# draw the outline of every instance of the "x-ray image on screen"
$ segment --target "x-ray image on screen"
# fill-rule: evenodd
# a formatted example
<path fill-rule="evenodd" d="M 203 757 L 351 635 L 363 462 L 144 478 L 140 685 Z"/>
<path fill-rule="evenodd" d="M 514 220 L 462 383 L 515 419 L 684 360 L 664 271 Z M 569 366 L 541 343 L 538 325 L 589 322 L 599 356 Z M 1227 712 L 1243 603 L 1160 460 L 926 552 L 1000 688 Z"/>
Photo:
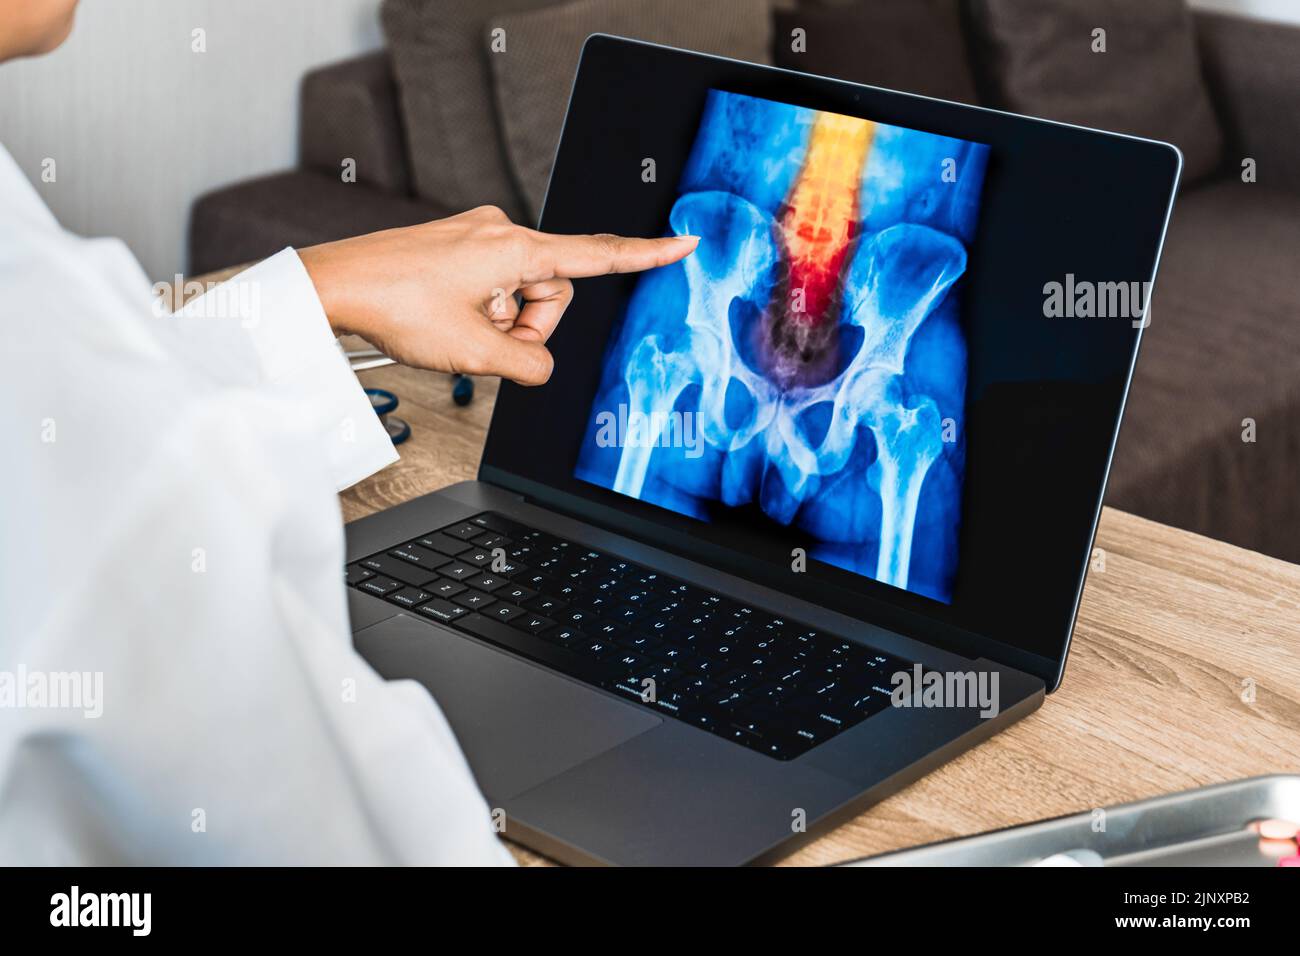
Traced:
<path fill-rule="evenodd" d="M 964 274 L 979 210 L 987 146 L 853 117 L 712 90 L 667 223 L 667 232 L 701 236 L 694 255 L 641 277 L 610 340 L 575 471 L 578 478 L 707 522 L 731 511 L 774 523 L 813 558 L 948 603 L 956 575 L 965 452 L 964 413 L 967 360 L 955 286 Z"/>

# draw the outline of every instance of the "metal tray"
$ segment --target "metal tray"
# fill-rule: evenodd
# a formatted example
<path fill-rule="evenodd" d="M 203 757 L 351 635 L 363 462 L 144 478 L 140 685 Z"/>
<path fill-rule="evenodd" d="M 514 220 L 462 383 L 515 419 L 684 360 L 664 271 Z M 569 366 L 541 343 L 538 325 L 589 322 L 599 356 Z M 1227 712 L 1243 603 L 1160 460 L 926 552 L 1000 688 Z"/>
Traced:
<path fill-rule="evenodd" d="M 869 857 L 843 864 L 847 866 L 1027 866 L 1070 852 L 1073 860 L 1091 861 L 1092 866 L 1277 866 L 1286 853 L 1286 841 L 1264 841 L 1249 825 L 1261 819 L 1280 819 L 1300 822 L 1300 775 L 1279 774 L 1245 779 L 1126 804 L 1076 814 Z M 1296 843 L 1290 840 L 1290 854 L 1296 854 Z"/>

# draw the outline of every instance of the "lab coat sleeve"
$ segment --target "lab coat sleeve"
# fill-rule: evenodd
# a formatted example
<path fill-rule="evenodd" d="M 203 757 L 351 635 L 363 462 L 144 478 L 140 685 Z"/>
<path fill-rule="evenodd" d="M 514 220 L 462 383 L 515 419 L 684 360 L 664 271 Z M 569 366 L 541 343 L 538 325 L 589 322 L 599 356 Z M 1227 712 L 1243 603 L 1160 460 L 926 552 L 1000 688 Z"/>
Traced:
<path fill-rule="evenodd" d="M 236 322 L 245 330 L 257 358 L 263 383 L 292 402 L 305 425 L 314 431 L 329 463 L 329 472 L 337 490 L 344 489 L 397 460 L 398 455 L 334 337 L 310 277 L 295 250 L 289 247 L 186 303 L 179 316 L 184 320 Z"/>
<path fill-rule="evenodd" d="M 0 859 L 10 863 L 151 864 L 510 863 L 487 806 L 443 714 L 425 688 L 409 681 L 383 681 L 353 649 L 342 578 L 343 534 L 335 488 L 393 459 L 392 448 L 335 347 L 298 257 L 286 252 L 243 274 L 231 287 L 261 296 L 249 330 L 206 314 L 212 300 L 173 317 L 151 312 L 146 278 L 120 242 L 78 239 L 36 220 L 20 237 L 0 234 L 0 287 L 16 313 L 40 320 L 5 323 L 16 353 L 9 374 L 0 378 L 0 426 L 20 467 L 0 474 L 0 669 L 16 696 L 0 721 Z M 31 687 L 73 674 L 81 691 L 70 699 L 35 698 Z"/>
<path fill-rule="evenodd" d="M 23 658 L 28 672 L 100 675 L 101 688 L 88 710 L 19 710 L 20 737 L 8 756 L 9 782 L 0 814 L 0 857 L 28 863 L 203 864 L 490 864 L 510 862 L 493 832 L 492 817 L 445 719 L 425 689 L 409 681 L 384 682 L 352 648 L 340 578 L 342 538 L 333 491 L 320 481 L 310 440 L 288 428 L 252 427 L 275 418 L 279 398 L 233 392 L 180 410 L 175 427 L 141 464 L 139 479 L 121 492 L 111 525 L 98 529 L 107 558 L 71 587 Z"/>

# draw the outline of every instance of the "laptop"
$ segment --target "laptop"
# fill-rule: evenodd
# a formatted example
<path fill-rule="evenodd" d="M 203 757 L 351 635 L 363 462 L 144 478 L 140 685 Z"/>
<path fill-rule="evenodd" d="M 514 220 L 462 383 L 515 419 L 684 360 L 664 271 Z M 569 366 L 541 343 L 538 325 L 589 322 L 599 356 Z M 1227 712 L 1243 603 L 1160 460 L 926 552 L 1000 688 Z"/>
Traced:
<path fill-rule="evenodd" d="M 640 275 L 584 279 L 551 342 L 556 371 L 544 387 L 501 386 L 477 477 L 347 526 L 347 589 L 356 648 L 383 676 L 421 681 L 444 710 L 506 837 L 564 863 L 728 865 L 768 861 L 788 853 L 1034 711 L 1060 683 L 1151 288 L 1182 162 L 1171 145 L 595 34 L 582 52 L 539 228 L 558 233 L 701 236 L 687 260 Z"/>

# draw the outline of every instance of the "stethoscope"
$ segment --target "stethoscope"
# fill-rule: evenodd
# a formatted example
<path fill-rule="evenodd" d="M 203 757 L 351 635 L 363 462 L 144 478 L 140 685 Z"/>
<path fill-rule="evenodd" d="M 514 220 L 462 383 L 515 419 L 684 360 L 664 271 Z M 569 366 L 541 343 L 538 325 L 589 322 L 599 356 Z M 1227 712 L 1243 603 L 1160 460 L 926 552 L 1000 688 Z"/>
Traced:
<path fill-rule="evenodd" d="M 397 396 L 390 390 L 366 387 L 365 391 L 371 402 L 372 407 L 387 431 L 394 445 L 400 444 L 410 437 L 411 427 L 406 421 L 393 415 L 399 404 Z M 353 371 L 357 372 L 397 364 L 394 360 L 375 349 L 345 350 L 345 354 Z M 457 405 L 465 406 L 472 400 L 474 392 L 473 380 L 469 376 L 455 373 L 453 377 L 452 398 Z"/>
<path fill-rule="evenodd" d="M 392 415 L 400 403 L 397 397 L 393 392 L 383 389 L 366 387 L 365 391 L 370 400 L 373 409 L 386 429 L 393 444 L 397 445 L 402 443 L 410 437 L 411 431 L 410 425 L 404 420 Z"/>

